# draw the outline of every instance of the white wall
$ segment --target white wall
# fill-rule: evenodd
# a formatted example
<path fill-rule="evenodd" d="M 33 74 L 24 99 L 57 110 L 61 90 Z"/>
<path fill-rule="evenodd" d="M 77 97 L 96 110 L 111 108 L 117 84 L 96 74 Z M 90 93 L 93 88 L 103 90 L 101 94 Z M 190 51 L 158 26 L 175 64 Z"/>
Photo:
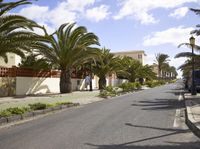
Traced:
<path fill-rule="evenodd" d="M 16 77 L 16 95 L 23 95 L 32 94 L 49 93 L 59 93 L 59 78 L 45 78 L 29 77 Z"/>
<path fill-rule="evenodd" d="M 20 95 L 37 94 L 54 93 L 59 93 L 60 91 L 59 85 L 60 79 L 61 78 L 46 78 L 28 77 L 16 77 L 16 95 Z M 78 90 L 84 90 L 85 88 L 84 79 L 77 79 L 72 79 L 72 89 L 73 91 Z M 92 80 L 93 85 L 93 89 L 97 88 L 96 87 L 95 80 Z M 80 81 L 80 85 L 76 84 L 78 83 L 78 80 Z"/>
<path fill-rule="evenodd" d="M 55 93 L 59 93 L 60 92 L 59 83 L 60 82 L 60 78 L 46 78 L 28 77 L 16 77 L 16 95 L 20 95 L 35 94 Z M 73 91 L 78 90 L 85 90 L 85 83 L 84 79 L 72 79 L 72 89 Z M 109 82 L 111 82 L 111 84 L 108 83 L 109 81 L 107 78 L 107 85 L 117 86 L 125 82 L 127 82 L 127 80 L 117 79 L 113 79 Z M 94 77 L 94 78 L 92 81 L 93 90 L 94 89 L 98 89 L 98 77 Z M 79 80 L 79 85 L 77 84 L 78 82 Z"/>

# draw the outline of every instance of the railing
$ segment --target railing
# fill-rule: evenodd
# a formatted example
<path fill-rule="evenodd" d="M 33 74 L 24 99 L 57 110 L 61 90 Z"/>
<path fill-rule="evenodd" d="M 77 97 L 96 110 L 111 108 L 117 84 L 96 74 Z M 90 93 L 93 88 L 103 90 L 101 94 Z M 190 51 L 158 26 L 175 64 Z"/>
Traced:
<path fill-rule="evenodd" d="M 34 70 L 30 69 L 22 68 L 15 67 L 9 68 L 0 67 L 0 77 L 36 77 L 53 78 L 59 78 L 61 73 L 59 70 Z M 76 72 L 75 70 L 72 74 L 72 78 L 81 78 L 80 75 L 78 77 Z"/>

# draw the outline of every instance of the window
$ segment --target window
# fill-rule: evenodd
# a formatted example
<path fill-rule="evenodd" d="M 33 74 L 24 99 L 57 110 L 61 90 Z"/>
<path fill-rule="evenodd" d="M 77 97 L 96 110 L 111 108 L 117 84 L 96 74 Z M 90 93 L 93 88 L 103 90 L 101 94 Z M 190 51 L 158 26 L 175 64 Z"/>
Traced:
<path fill-rule="evenodd" d="M 138 59 L 142 59 L 142 54 L 138 54 Z"/>

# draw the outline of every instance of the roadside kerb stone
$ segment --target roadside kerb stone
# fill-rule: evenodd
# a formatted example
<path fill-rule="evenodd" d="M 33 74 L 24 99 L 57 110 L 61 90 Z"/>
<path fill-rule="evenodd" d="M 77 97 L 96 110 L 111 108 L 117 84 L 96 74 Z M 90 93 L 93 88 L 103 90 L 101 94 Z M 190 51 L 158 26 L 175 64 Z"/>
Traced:
<path fill-rule="evenodd" d="M 27 112 L 23 114 L 22 115 L 22 119 L 26 119 L 27 118 L 35 116 L 33 115 L 35 114 L 31 111 L 32 112 Z"/>
<path fill-rule="evenodd" d="M 37 111 L 33 111 L 33 116 L 42 115 L 40 114 L 45 114 L 44 110 L 35 110 Z"/>
<path fill-rule="evenodd" d="M 49 113 L 51 112 L 60 110 L 72 107 L 78 106 L 81 104 L 77 103 L 72 103 L 74 104 L 61 105 L 53 107 L 51 107 L 46 109 L 33 111 L 24 113 L 25 114 L 19 115 L 15 115 L 7 117 L 1 117 L 0 120 L 0 125 L 3 125 L 4 124 L 13 122 L 26 119 L 31 117 L 35 117 L 35 116 L 44 114 Z"/>
<path fill-rule="evenodd" d="M 195 119 L 193 114 L 192 107 L 195 106 L 191 103 L 194 102 L 190 99 L 186 99 L 190 97 L 186 96 L 184 96 L 185 100 L 186 110 L 186 123 L 187 125 L 196 136 L 200 137 L 200 124 L 198 124 L 198 123 Z"/>
<path fill-rule="evenodd" d="M 45 112 L 43 113 L 48 113 L 53 111 L 53 108 L 51 107 L 43 110 Z"/>
<path fill-rule="evenodd" d="M 0 119 L 0 125 L 8 122 L 7 119 L 8 118 L 2 117 Z"/>
<path fill-rule="evenodd" d="M 60 106 L 56 106 L 52 108 L 53 110 L 54 111 L 62 109 L 62 107 Z"/>
<path fill-rule="evenodd" d="M 8 123 L 21 120 L 22 118 L 22 116 L 20 115 L 12 115 L 14 116 L 7 117 L 7 121 Z"/>

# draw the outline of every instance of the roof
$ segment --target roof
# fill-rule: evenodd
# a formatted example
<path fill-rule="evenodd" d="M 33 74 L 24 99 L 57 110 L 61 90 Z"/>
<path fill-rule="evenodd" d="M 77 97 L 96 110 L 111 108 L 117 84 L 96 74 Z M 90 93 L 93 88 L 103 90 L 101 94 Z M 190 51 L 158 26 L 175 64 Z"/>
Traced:
<path fill-rule="evenodd" d="M 124 51 L 116 52 L 112 52 L 110 53 L 117 54 L 129 54 L 140 53 L 144 53 L 145 57 L 146 55 L 144 50 L 132 50 L 130 51 Z"/>

